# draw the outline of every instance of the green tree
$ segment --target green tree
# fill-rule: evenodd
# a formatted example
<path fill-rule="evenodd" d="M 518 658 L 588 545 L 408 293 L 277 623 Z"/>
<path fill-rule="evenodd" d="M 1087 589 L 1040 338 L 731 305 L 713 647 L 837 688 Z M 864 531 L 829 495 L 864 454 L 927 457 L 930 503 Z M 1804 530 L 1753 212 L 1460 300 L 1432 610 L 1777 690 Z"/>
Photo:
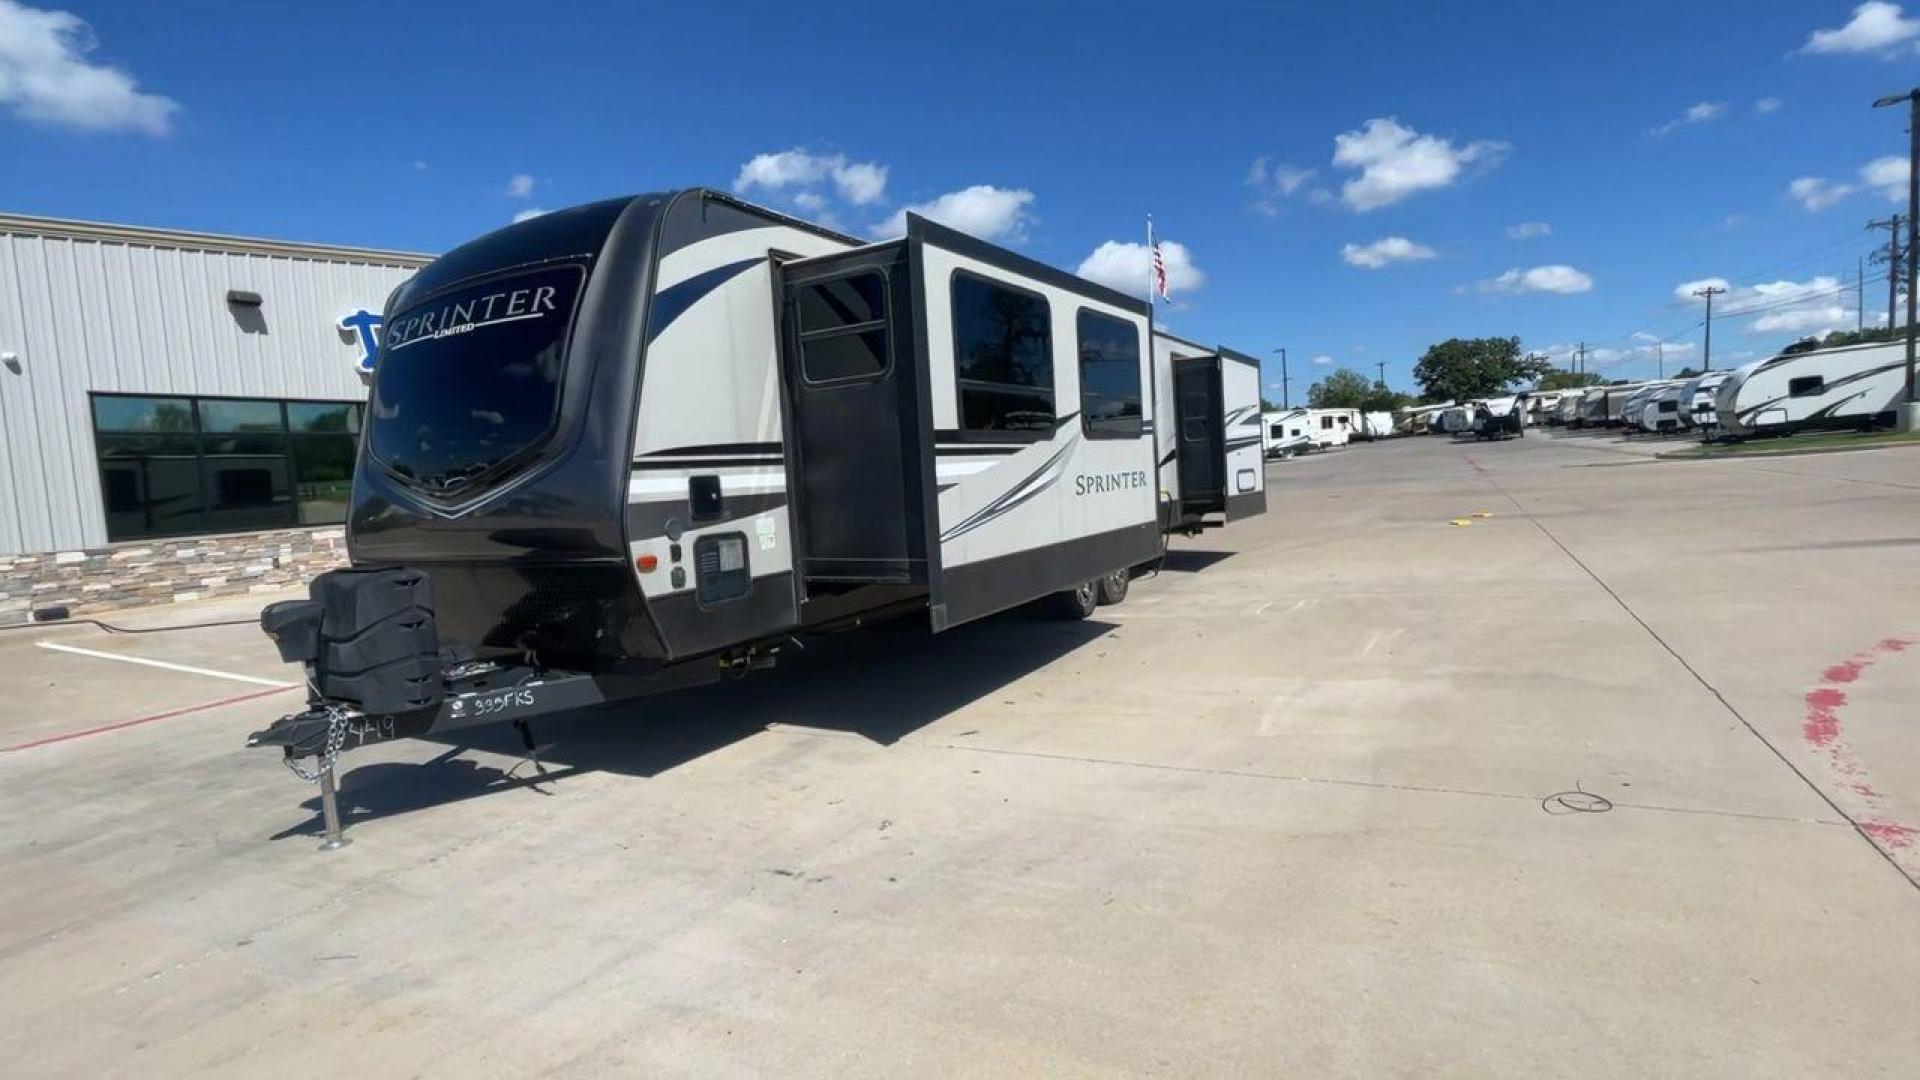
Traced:
<path fill-rule="evenodd" d="M 1689 366 L 1683 366 L 1676 374 L 1674 378 L 1683 380 L 1693 378 L 1703 373 Z"/>
<path fill-rule="evenodd" d="M 1314 408 L 1363 408 L 1366 402 L 1375 391 L 1375 385 L 1363 375 L 1350 369 L 1342 368 L 1336 370 L 1310 387 L 1307 396 L 1308 406 Z"/>
<path fill-rule="evenodd" d="M 1542 391 L 1549 391 L 1584 388 L 1599 385 L 1602 381 L 1600 376 L 1587 372 L 1573 372 L 1553 370 L 1540 377 L 1535 389 Z"/>
<path fill-rule="evenodd" d="M 1538 355 L 1522 355 L 1518 337 L 1502 338 L 1452 339 L 1430 346 L 1416 366 L 1414 374 L 1426 399 L 1431 401 L 1460 400 L 1498 395 L 1517 384 L 1543 378 L 1554 369 L 1550 362 Z"/>
<path fill-rule="evenodd" d="M 1393 412 L 1416 403 L 1414 396 L 1389 389 L 1377 382 L 1360 407 L 1363 411 L 1374 412 Z"/>

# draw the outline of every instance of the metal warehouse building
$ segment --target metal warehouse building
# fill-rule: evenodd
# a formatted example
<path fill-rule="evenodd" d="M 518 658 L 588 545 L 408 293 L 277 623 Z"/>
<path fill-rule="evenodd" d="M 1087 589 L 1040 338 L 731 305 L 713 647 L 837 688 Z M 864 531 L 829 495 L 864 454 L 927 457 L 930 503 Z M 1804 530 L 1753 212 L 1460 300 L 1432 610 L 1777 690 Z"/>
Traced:
<path fill-rule="evenodd" d="M 23 598 L 27 578 L 46 579 L 49 567 L 81 567 L 138 549 L 201 562 L 239 548 L 225 540 L 183 547 L 178 541 L 330 526 L 341 522 L 379 315 L 388 293 L 429 259 L 422 255 L 0 214 L 0 578 L 0 617 Z M 65 571 L 62 588 L 36 588 L 33 600 L 76 600 L 62 593 L 105 588 L 79 571 Z"/>

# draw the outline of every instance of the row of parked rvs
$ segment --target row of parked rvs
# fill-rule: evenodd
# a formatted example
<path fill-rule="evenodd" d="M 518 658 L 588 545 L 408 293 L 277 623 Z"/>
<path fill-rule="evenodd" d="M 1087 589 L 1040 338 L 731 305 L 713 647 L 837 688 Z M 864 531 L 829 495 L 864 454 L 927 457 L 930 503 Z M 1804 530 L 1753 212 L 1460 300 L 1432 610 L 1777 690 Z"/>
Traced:
<path fill-rule="evenodd" d="M 309 705 L 251 737 L 328 777 L 342 747 L 529 717 L 696 684 L 766 666 L 796 638 L 894 617 L 915 617 L 939 632 L 1034 600 L 1073 619 L 1125 598 L 1130 577 L 1164 558 L 1168 540 L 1265 511 L 1258 363 L 1251 356 L 1158 333 L 1148 303 L 909 213 L 904 237 L 875 244 L 708 189 L 609 200 L 544 215 L 471 240 L 426 266 L 393 293 L 354 478 L 347 544 L 352 567 L 316 578 L 309 599 L 270 606 L 261 621 L 286 660 L 304 666 Z"/>
<path fill-rule="evenodd" d="M 1575 428 L 1619 428 L 1631 433 L 1671 434 L 1692 433 L 1711 439 L 1742 439 L 1820 429 L 1858 429 L 1891 424 L 1905 389 L 1904 343 L 1873 343 L 1784 353 L 1731 370 L 1711 372 L 1683 380 L 1665 380 L 1529 395 L 1529 409 L 1537 421 Z"/>
<path fill-rule="evenodd" d="M 1392 413 L 1381 411 L 1371 412 L 1348 408 L 1295 408 L 1268 412 L 1262 415 L 1265 457 L 1284 458 L 1313 451 L 1333 449 L 1345 446 L 1355 438 L 1370 441 L 1389 437 L 1396 433 Z"/>

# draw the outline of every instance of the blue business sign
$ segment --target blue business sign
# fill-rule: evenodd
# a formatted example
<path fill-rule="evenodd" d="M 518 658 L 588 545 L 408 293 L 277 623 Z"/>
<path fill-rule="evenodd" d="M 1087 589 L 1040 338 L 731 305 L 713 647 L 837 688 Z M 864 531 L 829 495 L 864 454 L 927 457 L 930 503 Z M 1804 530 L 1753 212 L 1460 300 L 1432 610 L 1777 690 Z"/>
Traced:
<path fill-rule="evenodd" d="M 380 332 L 383 322 L 382 315 L 362 308 L 346 313 L 339 318 L 336 325 L 343 331 L 354 334 L 361 351 L 355 362 L 356 368 L 363 374 L 372 375 L 379 359 L 380 345 Z"/>

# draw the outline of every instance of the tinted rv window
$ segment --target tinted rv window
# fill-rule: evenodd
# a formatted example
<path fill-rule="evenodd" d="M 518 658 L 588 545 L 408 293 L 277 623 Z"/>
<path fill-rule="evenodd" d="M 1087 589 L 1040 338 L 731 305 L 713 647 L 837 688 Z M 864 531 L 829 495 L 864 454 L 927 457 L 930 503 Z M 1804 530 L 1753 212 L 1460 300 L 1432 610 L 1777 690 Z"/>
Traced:
<path fill-rule="evenodd" d="M 1115 317 L 1083 309 L 1078 312 L 1076 327 L 1078 342 L 1081 405 L 1083 429 L 1089 438 L 1133 438 L 1143 434 L 1139 328 L 1134 324 Z"/>
<path fill-rule="evenodd" d="M 993 283 L 971 274 L 956 272 L 952 281 L 952 317 L 960 428 L 967 431 L 1041 434 L 1051 431 L 1055 417 L 1050 316 L 1048 302 L 1040 295 Z"/>
<path fill-rule="evenodd" d="M 868 271 L 795 287 L 803 374 L 810 384 L 878 375 L 887 368 L 889 353 L 885 277 L 877 271 Z"/>
<path fill-rule="evenodd" d="M 1824 387 L 1824 380 L 1822 376 L 1815 375 L 1794 378 L 1790 380 L 1788 386 L 1789 396 L 1796 397 L 1814 395 L 1820 393 Z"/>
<path fill-rule="evenodd" d="M 487 471 L 536 446 L 550 431 L 556 414 L 567 333 L 584 274 L 578 266 L 560 266 L 502 277 L 444 292 L 388 319 L 368 419 L 369 445 L 373 455 L 394 473 L 430 491 L 453 493 Z"/>

